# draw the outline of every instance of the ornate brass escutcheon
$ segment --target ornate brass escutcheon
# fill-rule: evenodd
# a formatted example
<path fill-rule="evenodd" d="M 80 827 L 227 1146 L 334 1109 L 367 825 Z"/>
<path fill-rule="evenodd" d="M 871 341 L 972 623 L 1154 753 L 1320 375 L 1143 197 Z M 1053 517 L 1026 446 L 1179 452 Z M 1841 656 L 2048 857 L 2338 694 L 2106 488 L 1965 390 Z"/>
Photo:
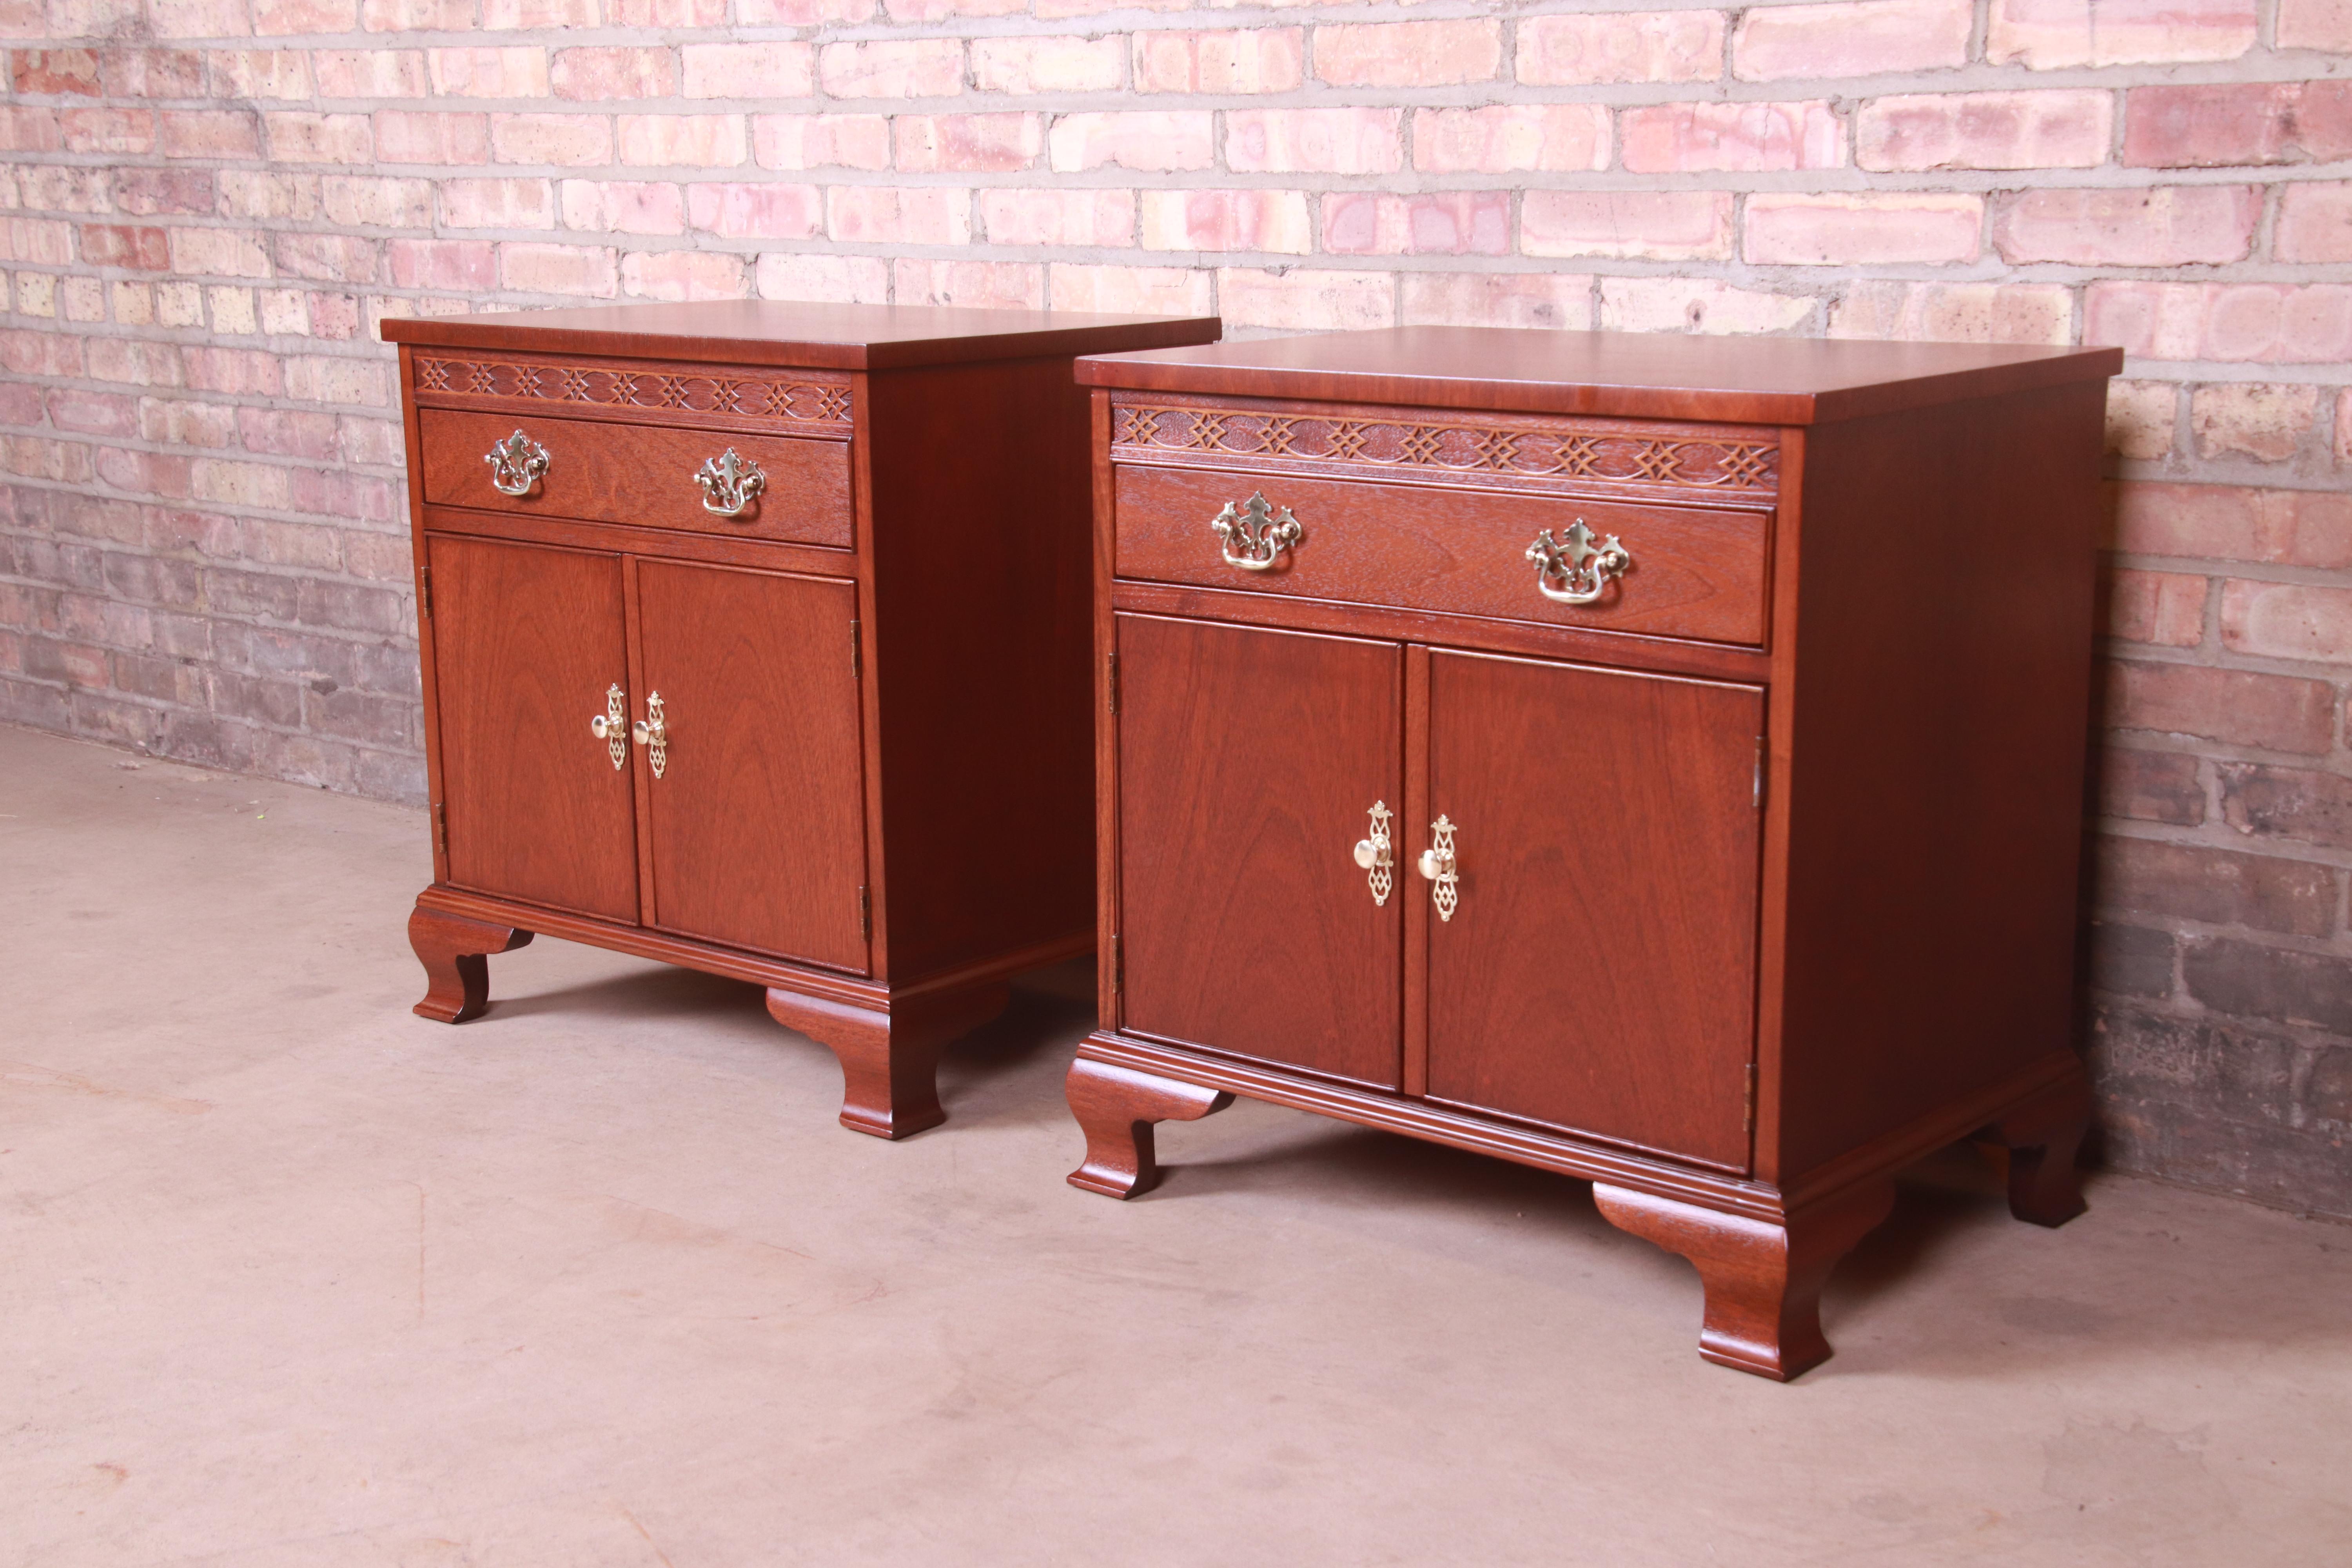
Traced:
<path fill-rule="evenodd" d="M 517 498 L 527 496 L 551 468 L 550 453 L 518 428 L 509 437 L 495 444 L 484 458 L 492 469 L 492 485 L 501 493 Z"/>
<path fill-rule="evenodd" d="M 1599 601 L 1611 581 L 1621 577 L 1632 563 L 1632 557 L 1613 533 L 1595 543 L 1595 538 L 1580 517 L 1559 542 L 1549 528 L 1540 533 L 1525 556 L 1538 566 L 1538 587 L 1547 598 L 1564 604 L 1581 605 Z M 1556 578 L 1561 586 L 1551 585 Z"/>
<path fill-rule="evenodd" d="M 1274 509 L 1262 492 L 1255 492 L 1236 510 L 1236 504 L 1228 502 L 1212 523 L 1213 531 L 1220 538 L 1223 558 L 1226 563 L 1248 571 L 1265 571 L 1276 565 L 1284 552 L 1303 542 L 1303 531 L 1288 508 Z"/>
<path fill-rule="evenodd" d="M 593 735 L 605 742 L 612 764 L 616 771 L 625 767 L 630 731 L 626 716 L 625 694 L 618 682 L 608 687 L 606 712 L 592 717 L 591 727 Z"/>
<path fill-rule="evenodd" d="M 693 477 L 704 493 L 704 510 L 722 517 L 732 518 L 741 515 L 764 490 L 765 476 L 755 461 L 740 458 L 730 446 L 719 458 L 707 459 Z"/>
<path fill-rule="evenodd" d="M 637 743 L 647 748 L 650 769 L 656 780 L 664 775 L 667 759 L 667 739 L 664 700 L 658 691 L 648 693 L 646 719 L 632 725 L 631 735 Z"/>
<path fill-rule="evenodd" d="M 1433 883 L 1433 900 L 1442 921 L 1449 921 L 1458 903 L 1458 869 L 1453 836 L 1455 828 L 1446 816 L 1442 814 L 1432 826 L 1433 846 L 1418 856 L 1417 866 L 1422 875 Z"/>
<path fill-rule="evenodd" d="M 1381 801 L 1370 809 L 1370 836 L 1354 846 L 1353 858 L 1356 863 L 1368 871 L 1368 883 L 1374 896 L 1376 906 L 1383 906 L 1391 889 L 1393 862 L 1390 827 L 1391 815 Z"/>

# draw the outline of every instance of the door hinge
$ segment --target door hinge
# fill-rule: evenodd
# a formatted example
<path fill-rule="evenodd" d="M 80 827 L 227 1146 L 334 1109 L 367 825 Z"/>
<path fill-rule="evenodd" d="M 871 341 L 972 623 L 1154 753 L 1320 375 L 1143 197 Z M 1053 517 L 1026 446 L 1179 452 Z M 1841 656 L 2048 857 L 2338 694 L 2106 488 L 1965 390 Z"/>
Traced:
<path fill-rule="evenodd" d="M 434 848 L 436 854 L 446 858 L 447 852 L 446 810 L 444 803 L 433 802 L 430 808 Z"/>
<path fill-rule="evenodd" d="M 1753 805 L 1759 810 L 1763 805 L 1769 754 L 1767 737 L 1760 735 L 1757 739 L 1757 748 L 1753 788 Z"/>
<path fill-rule="evenodd" d="M 1124 972 L 1122 938 L 1114 933 L 1110 938 L 1112 991 L 1116 994 L 1123 993 Z"/>
<path fill-rule="evenodd" d="M 1743 1131 L 1751 1135 L 1755 1131 L 1756 1125 L 1758 1082 L 1758 1067 L 1751 1062 L 1746 1068 L 1745 1110 Z"/>
<path fill-rule="evenodd" d="M 421 619 L 430 619 L 432 616 L 432 601 L 430 570 L 428 566 L 419 568 L 418 582 L 418 602 Z"/>
<path fill-rule="evenodd" d="M 1107 663 L 1107 700 L 1108 712 L 1116 716 L 1119 710 L 1118 657 L 1115 652 L 1106 656 Z"/>
<path fill-rule="evenodd" d="M 861 886 L 858 890 L 858 900 L 861 940 L 870 941 L 872 936 L 872 923 L 870 890 L 868 887 Z"/>
<path fill-rule="evenodd" d="M 848 625 L 851 647 L 853 679 L 862 678 L 862 645 L 859 621 L 853 618 Z"/>

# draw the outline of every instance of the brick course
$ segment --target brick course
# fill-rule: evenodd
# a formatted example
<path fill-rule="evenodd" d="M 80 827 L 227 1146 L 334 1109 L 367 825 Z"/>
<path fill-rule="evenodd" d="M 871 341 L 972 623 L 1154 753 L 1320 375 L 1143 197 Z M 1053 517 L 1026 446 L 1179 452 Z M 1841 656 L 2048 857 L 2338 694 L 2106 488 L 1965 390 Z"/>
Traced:
<path fill-rule="evenodd" d="M 377 320 L 603 299 L 760 297 L 1222 313 L 1236 335 L 1435 322 L 2122 345 L 2130 363 L 2112 391 L 2102 732 L 2089 815 L 2088 1033 L 2116 1161 L 2281 1202 L 2351 1215 L 2352 749 L 2352 5 L 2326 0 L 1867 0 L 1594 13 L 1570 5 L 1055 0 L 61 0 L 0 10 L 0 719 L 397 800 L 420 797 L 419 723 L 395 392 Z"/>

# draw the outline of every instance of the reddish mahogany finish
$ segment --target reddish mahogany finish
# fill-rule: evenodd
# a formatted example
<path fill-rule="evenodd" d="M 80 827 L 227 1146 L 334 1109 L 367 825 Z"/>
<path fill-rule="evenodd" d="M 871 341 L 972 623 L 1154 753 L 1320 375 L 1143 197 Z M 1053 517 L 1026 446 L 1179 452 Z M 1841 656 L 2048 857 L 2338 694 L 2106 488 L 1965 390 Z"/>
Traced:
<path fill-rule="evenodd" d="M 428 994 L 412 1010 L 420 1016 L 453 1025 L 478 1016 L 488 1007 L 487 955 L 529 945 L 534 932 L 467 918 L 420 906 L 412 911 L 408 930 L 412 947 L 428 973 Z"/>
<path fill-rule="evenodd" d="M 1153 1128 L 1159 1121 L 1199 1119 L 1232 1105 L 1234 1095 L 1083 1058 L 1074 1063 L 1067 1082 L 1067 1097 L 1087 1136 L 1086 1163 L 1067 1178 L 1074 1185 L 1124 1199 L 1150 1190 L 1158 1182 Z"/>
<path fill-rule="evenodd" d="M 999 948 L 1070 938 L 1072 911 L 1090 907 L 1094 882 L 1087 857 L 1071 851 L 1091 837 L 1090 675 L 1086 409 L 1062 359 L 992 366 L 950 364 L 873 376 L 867 405 L 875 432 L 870 479 L 877 510 L 897 521 L 876 534 L 876 615 L 885 626 L 922 626 L 925 638 L 880 637 L 869 666 L 887 699 L 878 732 L 879 809 L 888 824 L 892 867 L 922 866 L 921 876 L 889 875 L 893 963 L 919 974 Z"/>
<path fill-rule="evenodd" d="M 936 1090 L 936 1067 L 944 1046 L 996 1016 L 1009 1003 L 1009 990 L 1001 978 L 980 984 L 895 998 L 886 1015 L 859 1005 L 775 988 L 767 993 L 768 1011 L 780 1022 L 809 1036 L 836 1052 L 845 1077 L 842 1122 L 853 1130 L 895 1140 L 941 1123 L 946 1119 Z"/>
<path fill-rule="evenodd" d="M 1753 1036 L 1759 813 L 1754 799 L 1763 734 L 1763 695 L 1758 689 L 1439 650 L 1430 657 L 1426 757 L 1429 805 L 1452 821 L 1462 869 L 1458 910 L 1431 931 L 1428 943 L 1428 1098 L 1745 1173 L 1748 1151 L 1743 1103 Z"/>
<path fill-rule="evenodd" d="M 2076 1176 L 2076 1152 L 2087 1129 L 2092 1101 L 2087 1084 L 2070 1080 L 2010 1109 L 1984 1132 L 1989 1139 L 2009 1148 L 2009 1198 L 2014 1217 L 2053 1228 L 2086 1211 Z"/>
<path fill-rule="evenodd" d="M 1364 984 L 1365 975 L 1394 973 L 1401 955 L 1401 881 L 1381 904 L 1348 852 L 1370 829 L 1372 806 L 1402 812 L 1402 658 L 1394 644 L 1126 616 L 1119 618 L 1119 724 L 1127 766 L 1120 801 L 1122 1024 L 1129 1032 L 1367 1085 L 1400 1084 L 1402 1026 L 1396 988 Z"/>
<path fill-rule="evenodd" d="M 1247 580 L 1250 590 L 1335 601 L 1365 601 L 1457 614 L 1747 645 L 1761 645 L 1765 628 L 1766 513 L 1672 507 L 1285 477 L 1278 492 L 1304 535 L 1272 568 Z M 1232 589 L 1235 576 L 1220 553 L 1200 550 L 1201 519 L 1264 490 L 1269 476 L 1123 465 L 1116 470 L 1118 576 Z M 1635 563 L 1627 576 L 1591 606 L 1568 606 L 1545 598 L 1527 552 L 1541 531 L 1563 537 L 1580 521 L 1596 535 L 1620 537 Z"/>
<path fill-rule="evenodd" d="M 1692 1259 L 1706 1288 L 1705 1356 L 1782 1379 L 1825 1358 L 1818 1297 L 1835 1261 L 1887 1213 L 1894 1172 L 1969 1134 L 2008 1144 L 2012 1210 L 2045 1225 L 2081 1212 L 2074 1159 L 2091 1102 L 2068 1038 L 2103 393 L 2118 353 L 1418 329 L 1081 359 L 1095 404 L 1099 721 L 1101 1027 L 1082 1045 L 1069 1092 L 1089 1149 L 1075 1184 L 1127 1196 L 1154 1179 L 1149 1128 L 1244 1093 L 1588 1178 L 1612 1221 Z M 1633 557 L 1589 605 L 1537 596 L 1527 544 L 1580 518 Z M 1257 491 L 1303 529 L 1259 571 L 1228 563 L 1212 521 Z M 1376 789 L 1394 813 L 1391 901 L 1379 907 L 1352 854 L 1370 800 Z"/>
<path fill-rule="evenodd" d="M 1430 408 L 1465 408 L 1765 425 L 1821 425 L 2075 383 L 2094 357 L 2121 364 L 2120 352 L 1830 339 L 1727 340 L 1707 336 L 1425 326 L 1129 353 L 1114 369 L 1082 363 L 1076 373 L 1084 384 Z"/>
<path fill-rule="evenodd" d="M 1706 1291 L 1700 1354 L 1717 1363 L 1785 1382 L 1827 1359 L 1832 1352 L 1819 1324 L 1819 1295 L 1836 1262 L 1889 1213 L 1894 1184 L 1883 1176 L 1775 1221 L 1732 1215 L 1655 1194 L 1597 1182 L 1592 1192 L 1600 1212 L 1617 1226 L 1688 1258 L 1699 1272 Z"/>
<path fill-rule="evenodd" d="M 1089 947 L 1087 396 L 1070 380 L 1073 353 L 1213 340 L 1214 321 L 740 303 L 635 306 L 383 324 L 400 343 L 419 591 L 436 877 L 411 916 L 411 941 L 431 984 L 421 1015 L 461 1022 L 487 1006 L 486 957 L 547 933 L 761 984 L 772 1016 L 834 1048 L 845 1068 L 844 1125 L 896 1139 L 941 1121 L 933 1072 L 941 1047 L 1003 1008 L 1006 975 Z M 706 512 L 693 471 L 730 447 L 765 470 L 768 487 L 738 520 Z M 493 490 L 484 452 L 518 428 L 550 452 L 549 472 L 522 498 Z M 591 729 L 618 689 L 620 757 Z M 663 767 L 628 727 L 651 721 L 660 697 Z"/>
<path fill-rule="evenodd" d="M 414 319 L 385 323 L 385 339 L 417 345 L 498 348 L 700 362 L 721 366 L 761 365 L 877 371 L 1042 359 L 1062 359 L 1135 345 L 1157 347 L 1213 342 L 1220 329 L 1215 318 L 1141 317 L 1049 310 L 853 305 L 731 299 L 660 306 L 602 305 L 484 317 Z"/>
<path fill-rule="evenodd" d="M 442 706 L 437 735 L 441 778 L 436 826 L 445 850 L 446 881 L 607 919 L 635 920 L 639 898 L 633 791 L 628 773 L 612 768 L 588 727 L 611 685 L 629 686 L 621 560 L 615 555 L 436 535 L 424 542 L 436 594 L 436 678 Z"/>
<path fill-rule="evenodd" d="M 661 428 L 614 422 L 560 418 L 540 414 L 477 414 L 431 409 L 422 414 L 422 487 L 426 503 L 846 547 L 854 542 L 849 448 L 844 441 Z M 705 463 L 730 450 L 761 470 L 765 483 L 736 517 L 710 512 L 694 476 Z M 486 454 L 518 432 L 549 454 L 548 470 L 525 496 L 511 496 L 495 489 Z"/>
<path fill-rule="evenodd" d="M 858 973 L 867 965 L 861 897 L 867 884 L 853 584 L 683 563 L 643 561 L 636 567 L 642 689 L 663 696 L 667 736 L 665 771 L 655 778 L 645 748 L 636 749 L 653 868 L 648 922 L 667 931 Z"/>

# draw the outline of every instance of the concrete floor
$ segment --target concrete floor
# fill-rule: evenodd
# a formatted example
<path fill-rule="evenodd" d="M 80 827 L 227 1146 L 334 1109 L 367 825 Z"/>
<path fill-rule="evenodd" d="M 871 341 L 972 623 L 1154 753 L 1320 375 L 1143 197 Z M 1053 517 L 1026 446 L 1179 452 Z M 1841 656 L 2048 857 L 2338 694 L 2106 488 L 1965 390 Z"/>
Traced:
<path fill-rule="evenodd" d="M 1045 974 L 944 1069 L 950 1124 L 898 1147 L 838 1130 L 831 1056 L 767 1020 L 754 989 L 549 940 L 491 963 L 494 1010 L 457 1030 L 410 1016 L 422 984 L 402 927 L 428 866 L 420 815 L 0 728 L 0 866 L 7 999 L 0 1011 L 0 1562 L 35 1565 L 1027 1563 L 2341 1564 L 2352 1559 L 2352 1231 L 2126 1178 L 2095 1182 L 2090 1215 L 2056 1233 L 2011 1223 L 1969 1158 L 1937 1164 L 1834 1279 L 1824 1312 L 1837 1358 L 1789 1387 L 1709 1367 L 1695 1352 L 1700 1294 L 1689 1266 L 1605 1226 L 1582 1184 L 1257 1105 L 1161 1133 L 1167 1184 L 1125 1206 L 1066 1186 L 1080 1146 L 1058 1099 L 1061 1070 L 1090 1013 L 1084 972 Z"/>

